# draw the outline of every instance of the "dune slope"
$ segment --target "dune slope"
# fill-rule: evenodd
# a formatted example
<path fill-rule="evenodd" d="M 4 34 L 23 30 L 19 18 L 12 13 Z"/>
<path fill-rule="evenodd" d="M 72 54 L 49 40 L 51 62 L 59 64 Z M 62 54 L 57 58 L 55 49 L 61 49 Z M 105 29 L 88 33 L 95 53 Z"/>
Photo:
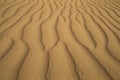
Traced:
<path fill-rule="evenodd" d="M 120 0 L 0 0 L 0 80 L 120 80 Z"/>

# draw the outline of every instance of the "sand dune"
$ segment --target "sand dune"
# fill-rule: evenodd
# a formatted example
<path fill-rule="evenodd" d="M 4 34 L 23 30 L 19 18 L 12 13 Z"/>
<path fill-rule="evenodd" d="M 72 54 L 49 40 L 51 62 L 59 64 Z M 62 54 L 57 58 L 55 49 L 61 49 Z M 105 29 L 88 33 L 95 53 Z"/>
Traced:
<path fill-rule="evenodd" d="M 0 0 L 0 80 L 120 80 L 120 0 Z"/>

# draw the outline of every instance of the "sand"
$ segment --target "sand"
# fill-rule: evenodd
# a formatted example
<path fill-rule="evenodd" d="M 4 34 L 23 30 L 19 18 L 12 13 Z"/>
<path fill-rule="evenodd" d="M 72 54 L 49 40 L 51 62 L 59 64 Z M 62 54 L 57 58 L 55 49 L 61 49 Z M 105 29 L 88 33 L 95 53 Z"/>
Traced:
<path fill-rule="evenodd" d="M 120 0 L 0 0 L 0 80 L 120 80 Z"/>

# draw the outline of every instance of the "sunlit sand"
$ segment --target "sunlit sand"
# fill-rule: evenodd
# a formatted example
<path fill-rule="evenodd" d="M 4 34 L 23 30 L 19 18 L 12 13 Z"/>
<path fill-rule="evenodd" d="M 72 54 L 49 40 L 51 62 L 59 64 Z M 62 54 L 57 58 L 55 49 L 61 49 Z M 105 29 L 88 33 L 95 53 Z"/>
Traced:
<path fill-rule="evenodd" d="M 0 80 L 120 80 L 120 0 L 0 0 Z"/>

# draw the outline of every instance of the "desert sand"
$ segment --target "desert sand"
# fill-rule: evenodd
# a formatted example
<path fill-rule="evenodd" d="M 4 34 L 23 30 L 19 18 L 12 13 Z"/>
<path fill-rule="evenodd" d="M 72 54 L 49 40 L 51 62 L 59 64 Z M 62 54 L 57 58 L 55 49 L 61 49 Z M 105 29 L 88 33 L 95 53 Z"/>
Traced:
<path fill-rule="evenodd" d="M 0 0 L 0 80 L 120 80 L 120 0 Z"/>

